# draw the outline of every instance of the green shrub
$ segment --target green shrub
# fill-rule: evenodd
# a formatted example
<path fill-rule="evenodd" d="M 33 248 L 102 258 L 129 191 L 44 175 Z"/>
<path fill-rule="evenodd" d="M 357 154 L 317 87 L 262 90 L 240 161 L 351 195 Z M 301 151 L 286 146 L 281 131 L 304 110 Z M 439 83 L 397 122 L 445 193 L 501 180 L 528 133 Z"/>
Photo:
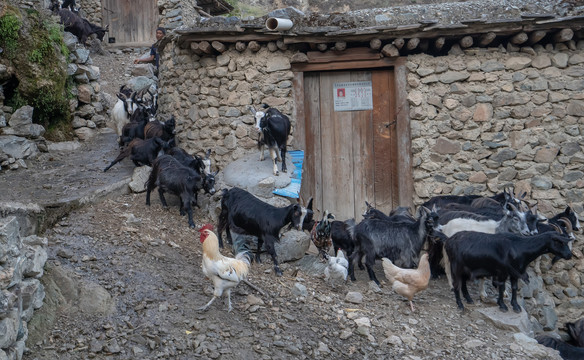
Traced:
<path fill-rule="evenodd" d="M 19 19 L 15 14 L 11 13 L 6 13 L 4 16 L 0 17 L 0 46 L 3 47 L 7 57 L 11 58 L 15 56 L 15 53 L 18 47 L 19 29 L 21 25 L 21 21 Z"/>

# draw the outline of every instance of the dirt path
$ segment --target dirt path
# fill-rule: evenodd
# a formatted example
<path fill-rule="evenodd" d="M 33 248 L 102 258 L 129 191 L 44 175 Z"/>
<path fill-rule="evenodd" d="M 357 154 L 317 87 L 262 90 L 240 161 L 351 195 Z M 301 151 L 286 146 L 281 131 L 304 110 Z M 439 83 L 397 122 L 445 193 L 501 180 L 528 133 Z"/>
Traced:
<path fill-rule="evenodd" d="M 478 317 L 471 305 L 466 315 L 458 311 L 444 280 L 433 280 L 428 290 L 415 297 L 416 312 L 412 314 L 406 301 L 383 285 L 381 294 L 369 289 L 366 272 L 357 270 L 358 281 L 333 290 L 318 276 L 304 272 L 292 264 L 283 264 L 284 276 L 278 279 L 273 273 L 271 261 L 265 257 L 263 264 L 253 264 L 249 280 L 269 295 L 262 296 L 242 283 L 233 293 L 234 310 L 227 314 L 224 302 L 215 302 L 205 314 L 195 311 L 211 298 L 212 288 L 201 271 L 201 248 L 196 231 L 188 228 L 185 218 L 179 216 L 177 206 L 165 211 L 155 196 L 152 207 L 145 206 L 145 194 L 123 196 L 75 211 L 49 232 L 50 256 L 47 268 L 67 269 L 77 277 L 101 285 L 112 297 L 116 307 L 111 315 L 100 316 L 86 311 L 75 301 L 63 305 L 45 339 L 29 345 L 28 359 L 78 359 L 87 357 L 121 359 L 134 358 L 138 359 L 165 358 L 188 359 L 195 357 L 232 359 L 251 358 L 310 358 L 325 355 L 335 358 L 402 358 L 409 356 L 424 358 L 497 358 L 529 358 L 514 343 L 509 332 L 496 329 Z M 343 300 L 349 290 L 363 293 L 363 302 L 356 305 Z M 306 287 L 306 296 L 298 295 L 295 291 L 296 283 Z M 206 223 L 205 215 L 197 212 L 197 224 Z M 358 327 L 356 319 L 370 325 Z M 384 277 L 378 267 L 378 278 Z M 486 306 L 478 301 L 476 307 Z"/>

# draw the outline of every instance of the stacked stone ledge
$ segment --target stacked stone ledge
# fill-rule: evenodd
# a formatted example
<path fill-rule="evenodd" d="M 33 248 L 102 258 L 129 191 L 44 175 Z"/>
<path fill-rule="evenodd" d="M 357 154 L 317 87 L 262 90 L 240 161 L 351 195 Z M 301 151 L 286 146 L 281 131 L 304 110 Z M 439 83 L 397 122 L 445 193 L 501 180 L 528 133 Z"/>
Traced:
<path fill-rule="evenodd" d="M 43 274 L 43 270 L 47 257 L 47 239 L 34 235 L 23 238 L 20 237 L 18 220 L 14 217 L 0 218 L 0 358 L 10 360 L 21 359 L 28 336 L 27 324 L 31 319 L 35 309 L 41 308 L 45 295 L 44 288 L 39 280 Z"/>

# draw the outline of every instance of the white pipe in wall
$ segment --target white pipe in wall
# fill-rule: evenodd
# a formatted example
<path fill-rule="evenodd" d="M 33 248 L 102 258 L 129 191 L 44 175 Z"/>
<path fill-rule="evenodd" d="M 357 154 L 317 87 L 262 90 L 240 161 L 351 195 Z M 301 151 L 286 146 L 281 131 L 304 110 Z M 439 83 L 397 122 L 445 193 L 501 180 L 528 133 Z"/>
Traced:
<path fill-rule="evenodd" d="M 282 18 L 273 18 L 273 17 L 267 19 L 265 25 L 267 29 L 274 31 L 284 31 L 288 30 L 293 26 L 293 22 L 291 20 Z"/>

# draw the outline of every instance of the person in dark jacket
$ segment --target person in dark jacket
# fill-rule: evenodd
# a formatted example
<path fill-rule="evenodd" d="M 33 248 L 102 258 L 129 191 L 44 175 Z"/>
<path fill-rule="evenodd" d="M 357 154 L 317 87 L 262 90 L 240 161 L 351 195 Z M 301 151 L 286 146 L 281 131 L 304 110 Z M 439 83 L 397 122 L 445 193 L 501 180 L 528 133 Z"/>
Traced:
<path fill-rule="evenodd" d="M 134 62 L 135 64 L 144 63 L 154 63 L 156 70 L 158 70 L 159 64 L 159 56 L 158 47 L 162 38 L 166 35 L 166 31 L 164 27 L 159 27 L 156 31 L 156 37 L 157 41 L 151 46 L 150 54 L 148 57 L 135 59 Z"/>

